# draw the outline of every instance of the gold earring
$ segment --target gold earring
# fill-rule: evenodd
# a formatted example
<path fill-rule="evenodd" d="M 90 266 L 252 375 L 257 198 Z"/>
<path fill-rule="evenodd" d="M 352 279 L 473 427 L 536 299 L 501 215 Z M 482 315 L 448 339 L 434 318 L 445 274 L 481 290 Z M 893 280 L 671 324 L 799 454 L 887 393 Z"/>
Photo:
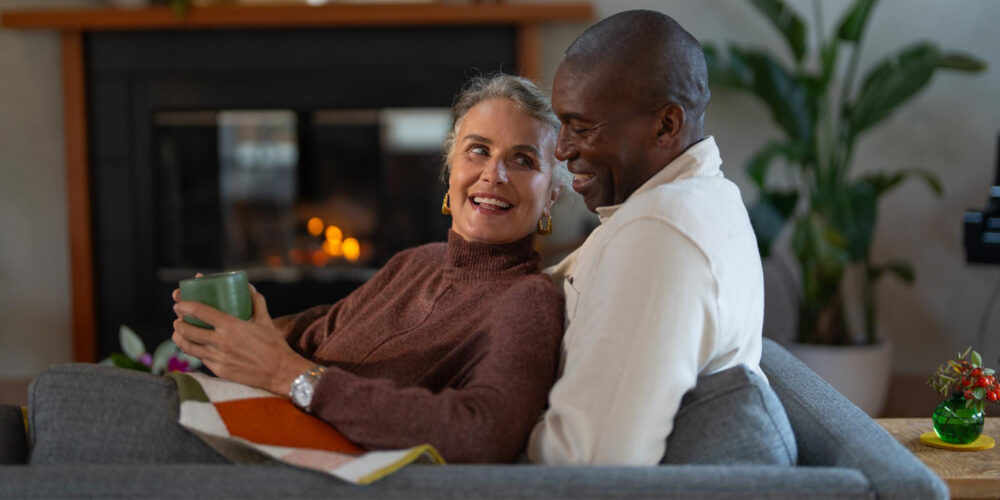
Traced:
<path fill-rule="evenodd" d="M 450 209 L 449 193 L 446 192 L 443 201 L 441 209 L 441 213 L 444 215 L 451 215 L 452 213 Z"/>
<path fill-rule="evenodd" d="M 552 234 L 552 218 L 550 214 L 547 218 L 546 224 L 543 227 L 542 223 L 542 219 L 538 220 L 536 232 L 540 235 L 544 236 Z"/>

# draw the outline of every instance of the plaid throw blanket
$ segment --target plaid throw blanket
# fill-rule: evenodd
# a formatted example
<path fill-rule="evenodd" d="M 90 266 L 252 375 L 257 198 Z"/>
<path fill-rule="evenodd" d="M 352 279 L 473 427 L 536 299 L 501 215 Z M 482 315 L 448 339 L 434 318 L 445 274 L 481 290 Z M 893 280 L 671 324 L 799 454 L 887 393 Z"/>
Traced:
<path fill-rule="evenodd" d="M 353 444 L 325 422 L 300 410 L 287 400 L 269 392 L 197 373 L 187 374 L 173 372 L 167 375 L 176 381 L 180 400 L 180 425 L 194 433 L 224 456 L 236 463 L 259 463 L 271 458 L 285 463 L 326 473 L 355 484 L 368 484 L 384 477 L 415 461 L 444 464 L 444 460 L 431 445 L 422 445 L 403 450 L 381 451 L 366 451 Z"/>

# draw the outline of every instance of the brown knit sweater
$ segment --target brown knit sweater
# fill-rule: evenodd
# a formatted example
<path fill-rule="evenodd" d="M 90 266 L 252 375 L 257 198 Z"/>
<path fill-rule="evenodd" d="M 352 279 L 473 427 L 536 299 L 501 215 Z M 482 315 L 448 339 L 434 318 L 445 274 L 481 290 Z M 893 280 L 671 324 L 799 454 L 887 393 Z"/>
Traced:
<path fill-rule="evenodd" d="M 448 462 L 513 462 L 544 408 L 549 390 L 555 378 L 563 328 L 563 298 L 546 276 L 538 273 L 538 256 L 532 248 L 533 235 L 506 245 L 471 244 L 449 230 L 448 243 L 429 244 L 398 253 L 362 287 L 332 306 L 321 306 L 274 320 L 292 347 L 306 357 L 328 367 L 315 390 L 311 410 L 356 444 L 368 449 L 397 449 L 424 443 L 432 444 Z"/>

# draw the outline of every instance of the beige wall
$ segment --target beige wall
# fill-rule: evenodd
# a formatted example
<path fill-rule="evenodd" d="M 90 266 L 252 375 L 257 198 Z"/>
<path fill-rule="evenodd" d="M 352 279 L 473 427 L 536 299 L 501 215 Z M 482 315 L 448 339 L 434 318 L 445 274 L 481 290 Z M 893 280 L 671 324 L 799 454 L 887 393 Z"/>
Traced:
<path fill-rule="evenodd" d="M 930 0 L 885 0 L 876 12 L 862 61 L 863 68 L 881 55 L 921 37 L 933 40 L 945 47 L 976 54 L 990 63 L 990 72 L 976 76 L 938 75 L 927 91 L 861 141 L 857 155 L 857 169 L 920 165 L 940 173 L 947 193 L 940 201 L 916 184 L 901 189 L 884 201 L 875 246 L 876 257 L 909 257 L 915 264 L 919 281 L 913 289 L 886 282 L 882 289 L 882 329 L 897 345 L 894 367 L 899 372 L 926 372 L 941 363 L 943 354 L 971 344 L 988 294 L 1000 276 L 1000 268 L 966 266 L 960 246 L 960 222 L 963 209 L 984 206 L 986 185 L 992 179 L 996 136 L 1000 128 L 1000 36 L 1000 4 L 993 0 L 936 1 Z M 25 377 L 71 357 L 68 260 L 58 39 L 53 33 L 0 30 L 0 319 L 0 377 Z M 739 0 L 684 0 L 632 1 L 594 0 L 600 17 L 629 8 L 651 8 L 669 13 L 703 41 L 737 40 L 780 49 L 782 44 L 763 19 Z M 767 139 L 778 135 L 764 107 L 749 97 L 717 93 L 710 107 L 707 130 L 720 141 L 727 175 L 746 187 L 742 166 L 748 156 Z M 786 291 L 776 285 L 772 269 L 764 269 L 768 277 L 766 335 L 783 340 L 791 336 L 792 322 Z M 569 24 L 544 28 L 544 83 L 549 86 L 562 52 L 586 24 Z M 32 7 L 99 5 L 99 0 L 0 0 L 0 9 Z M 582 203 L 572 201 L 556 216 L 557 232 L 584 217 Z M 1000 352 L 1000 312 L 992 317 L 991 338 L 981 349 L 988 360 L 995 360 Z M 822 0 L 828 23 L 832 24 L 848 1 Z M 809 0 L 795 0 L 790 3 L 809 12 Z"/>
<path fill-rule="evenodd" d="M 67 234 L 66 191 L 63 161 L 60 58 L 58 36 L 48 32 L 17 32 L 0 28 L 0 377 L 29 377 L 51 364 L 68 361 L 72 358 L 70 337 L 71 327 Z M 0 0 L 0 10 L 57 6 L 92 5 L 95 1 L 17 0 Z"/>

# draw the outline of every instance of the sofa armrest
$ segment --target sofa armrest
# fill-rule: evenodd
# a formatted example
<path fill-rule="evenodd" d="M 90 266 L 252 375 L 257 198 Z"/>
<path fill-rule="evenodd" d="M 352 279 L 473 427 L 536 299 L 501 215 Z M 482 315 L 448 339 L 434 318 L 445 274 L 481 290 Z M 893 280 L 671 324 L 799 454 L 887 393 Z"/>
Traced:
<path fill-rule="evenodd" d="M 529 465 L 411 465 L 371 485 L 356 486 L 326 475 L 285 466 L 252 465 L 248 466 L 193 464 L 34 465 L 29 467 L 0 467 L 0 498 L 53 498 L 69 496 L 85 498 L 203 498 L 392 499 L 483 499 L 518 498 L 541 499 L 631 498 L 824 499 L 868 499 L 872 497 L 870 485 L 859 471 L 841 468 L 769 466 L 711 466 L 705 465 L 626 467 L 552 467 Z"/>
<path fill-rule="evenodd" d="M 939 498 L 946 499 L 950 493 L 945 483 L 866 414 L 848 400 L 781 346 L 768 339 L 764 339 L 761 366 L 785 408 L 796 437 L 800 465 L 858 468 L 868 479 L 879 499 Z"/>
<path fill-rule="evenodd" d="M 26 463 L 28 452 L 27 440 L 21 407 L 17 406 L 0 405 L 0 465 L 22 464 Z"/>
<path fill-rule="evenodd" d="M 131 370 L 88 364 L 54 365 L 34 379 L 29 387 L 31 450 L 29 459 L 31 465 L 45 464 L 229 463 L 225 459 L 196 436 L 179 425 L 179 407 L 176 386 L 171 379 Z"/>

